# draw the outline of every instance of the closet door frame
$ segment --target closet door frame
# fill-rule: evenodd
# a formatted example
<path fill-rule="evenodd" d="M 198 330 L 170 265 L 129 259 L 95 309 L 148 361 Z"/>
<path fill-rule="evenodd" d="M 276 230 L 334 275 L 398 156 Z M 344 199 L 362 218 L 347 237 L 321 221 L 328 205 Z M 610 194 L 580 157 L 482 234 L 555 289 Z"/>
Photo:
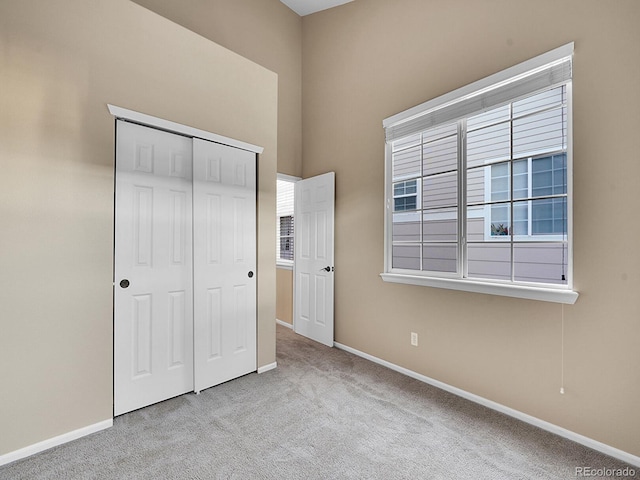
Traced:
<path fill-rule="evenodd" d="M 257 156 L 263 152 L 263 148 L 258 146 L 191 127 L 142 113 L 108 104 L 109 112 L 114 116 L 116 120 L 123 120 L 143 126 L 163 130 L 169 133 L 190 137 L 195 140 L 200 139 L 218 143 L 227 146 L 253 153 L 255 160 L 255 171 L 257 172 Z M 257 342 L 254 341 L 252 346 L 254 351 L 254 362 L 252 371 L 256 369 L 257 365 Z M 115 268 L 113 282 L 115 296 L 115 289 L 120 287 L 117 283 L 119 280 L 115 276 Z M 194 391 L 198 392 L 202 389 L 207 387 L 200 382 L 200 389 L 195 386 Z M 257 334 L 257 315 L 254 315 L 255 319 L 255 331 Z M 255 219 L 257 216 L 257 205 L 253 215 Z M 257 294 L 256 297 L 256 305 L 253 311 L 257 313 Z M 255 187 L 255 193 L 257 196 L 257 181 Z M 115 311 L 114 309 L 114 328 L 115 326 Z M 118 347 L 114 343 L 114 350 Z M 194 378 L 194 385 L 198 380 Z M 257 269 L 257 264 L 252 268 Z M 258 293 L 254 287 L 254 293 Z M 194 356 L 194 362 L 198 360 Z M 257 246 L 256 241 L 253 246 Z M 114 266 L 116 260 L 114 257 Z"/>

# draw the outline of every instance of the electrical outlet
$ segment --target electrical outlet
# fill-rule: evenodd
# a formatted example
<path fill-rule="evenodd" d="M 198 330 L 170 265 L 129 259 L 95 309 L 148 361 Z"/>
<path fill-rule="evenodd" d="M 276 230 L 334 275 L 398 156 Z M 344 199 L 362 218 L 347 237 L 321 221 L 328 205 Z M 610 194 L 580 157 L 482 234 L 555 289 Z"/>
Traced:
<path fill-rule="evenodd" d="M 418 334 L 414 332 L 411 332 L 411 345 L 414 346 L 418 346 Z"/>

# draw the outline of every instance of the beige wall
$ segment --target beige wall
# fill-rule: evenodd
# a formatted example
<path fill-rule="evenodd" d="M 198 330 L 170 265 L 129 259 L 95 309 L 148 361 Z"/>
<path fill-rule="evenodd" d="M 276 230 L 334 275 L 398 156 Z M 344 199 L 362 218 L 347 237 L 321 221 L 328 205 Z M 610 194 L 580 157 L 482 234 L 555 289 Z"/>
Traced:
<path fill-rule="evenodd" d="M 302 134 L 301 117 L 302 19 L 295 13 L 278 0 L 132 0 L 207 38 L 261 65 L 278 74 L 278 172 L 300 177 L 302 166 L 301 162 Z"/>
<path fill-rule="evenodd" d="M 640 251 L 635 240 L 640 234 L 636 202 L 632 200 L 640 175 L 638 132 L 640 128 L 640 57 L 636 51 L 640 42 L 640 3 L 636 0 L 481 0 L 362 0 L 303 18 L 303 178 L 331 170 L 336 171 L 336 254 L 335 339 L 339 342 L 636 455 L 640 455 L 639 363 L 640 315 Z M 573 306 L 386 283 L 378 277 L 383 268 L 383 225 L 384 143 L 382 119 L 571 41 L 576 41 L 574 77 L 575 285 L 581 296 Z M 564 395 L 559 394 L 561 375 L 561 319 L 564 314 Z M 410 347 L 411 331 L 419 333 L 420 347 Z"/>
<path fill-rule="evenodd" d="M 276 318 L 290 324 L 293 324 L 293 271 L 288 269 L 276 268 L 276 275 L 277 290 L 276 297 Z"/>
<path fill-rule="evenodd" d="M 278 172 L 299 177 L 302 172 L 302 124 L 301 120 L 302 84 L 302 19 L 278 0 L 148 0 L 132 0 L 137 3 L 265 67 L 278 74 Z M 278 271 L 276 283 L 277 295 L 277 318 L 291 323 L 293 303 L 290 273 Z"/>
<path fill-rule="evenodd" d="M 259 231 L 259 366 L 274 362 L 275 272 L 275 171 L 279 172 L 306 177 L 331 170 L 337 172 L 336 274 L 336 340 L 340 342 L 640 456 L 638 355 L 637 340 L 640 336 L 640 255 L 632 239 L 640 234 L 633 203 L 626 201 L 640 174 L 636 133 L 640 128 L 638 113 L 622 115 L 621 108 L 640 104 L 640 63 L 638 58 L 640 3 L 634 0 L 540 0 L 536 2 L 521 0 L 361 0 L 301 19 L 274 0 L 227 0 L 178 2 L 139 0 L 143 4 L 279 74 L 279 87 L 274 75 L 126 0 L 0 2 L 0 218 L 2 225 L 0 324 L 0 454 L 112 417 L 112 328 L 113 120 L 104 106 L 108 102 L 264 146 L 260 160 Z M 378 276 L 383 267 L 383 118 L 568 42 L 576 41 L 574 93 L 575 187 L 575 278 L 581 297 L 571 306 L 383 283 Z M 564 314 L 564 397 L 559 394 L 561 367 L 561 319 Z M 420 348 L 409 347 L 409 332 L 420 334 Z M 304 166 L 300 163 L 302 86 Z M 622 71 L 614 84 L 610 70 Z M 176 18 L 179 11 L 192 12 L 185 18 Z"/>
<path fill-rule="evenodd" d="M 258 261 L 258 366 L 275 362 L 275 185 L 277 150 L 277 75 L 127 0 L 27 0 L 0 3 L 0 193 L 0 252 L 0 332 L 0 455 L 111 418 L 112 414 L 112 299 L 114 120 L 106 109 L 107 102 L 265 147 L 259 160 Z"/>

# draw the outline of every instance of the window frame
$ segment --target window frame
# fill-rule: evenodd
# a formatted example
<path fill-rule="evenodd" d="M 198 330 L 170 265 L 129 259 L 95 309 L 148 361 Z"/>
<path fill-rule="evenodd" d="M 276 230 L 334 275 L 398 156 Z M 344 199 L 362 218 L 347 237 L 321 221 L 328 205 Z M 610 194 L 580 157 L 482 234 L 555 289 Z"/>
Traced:
<path fill-rule="evenodd" d="M 573 288 L 573 184 L 572 179 L 573 165 L 572 78 L 566 81 L 567 135 L 566 155 L 567 181 L 567 246 L 568 256 L 566 285 L 518 282 L 471 278 L 465 277 L 466 264 L 463 265 L 462 250 L 466 247 L 461 226 L 466 222 L 466 207 L 464 200 L 466 185 L 466 165 L 458 165 L 458 260 L 459 264 L 458 273 L 452 275 L 447 273 L 437 274 L 430 272 L 392 268 L 393 230 L 394 198 L 392 166 L 393 141 L 387 141 L 385 147 L 385 224 L 384 247 L 384 272 L 380 274 L 383 280 L 387 282 L 443 288 L 463 291 L 569 304 L 575 303 L 579 294 Z M 527 76 L 533 71 L 573 55 L 573 43 L 571 43 L 534 58 L 388 118 L 383 123 L 385 130 L 413 121 L 422 115 L 427 114 L 462 99 L 468 98 L 520 77 Z M 460 148 L 465 148 L 466 138 L 459 137 Z M 463 115 L 460 119 L 471 117 L 473 113 Z M 514 96 L 509 102 L 515 101 L 522 96 Z M 524 96 L 536 94 L 533 90 Z M 459 156 L 467 157 L 465 152 Z M 532 159 L 540 155 L 531 155 Z"/>

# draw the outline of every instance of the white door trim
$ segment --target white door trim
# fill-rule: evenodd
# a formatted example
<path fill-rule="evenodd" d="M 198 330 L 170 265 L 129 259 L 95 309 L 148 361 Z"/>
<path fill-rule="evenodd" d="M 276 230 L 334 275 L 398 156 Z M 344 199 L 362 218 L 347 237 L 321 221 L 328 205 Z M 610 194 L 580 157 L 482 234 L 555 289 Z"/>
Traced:
<path fill-rule="evenodd" d="M 264 148 L 238 140 L 216 134 L 167 120 L 113 105 L 107 104 L 110 113 L 118 119 L 128 120 L 139 124 L 177 133 L 191 137 L 204 139 L 260 154 L 264 152 Z"/>

